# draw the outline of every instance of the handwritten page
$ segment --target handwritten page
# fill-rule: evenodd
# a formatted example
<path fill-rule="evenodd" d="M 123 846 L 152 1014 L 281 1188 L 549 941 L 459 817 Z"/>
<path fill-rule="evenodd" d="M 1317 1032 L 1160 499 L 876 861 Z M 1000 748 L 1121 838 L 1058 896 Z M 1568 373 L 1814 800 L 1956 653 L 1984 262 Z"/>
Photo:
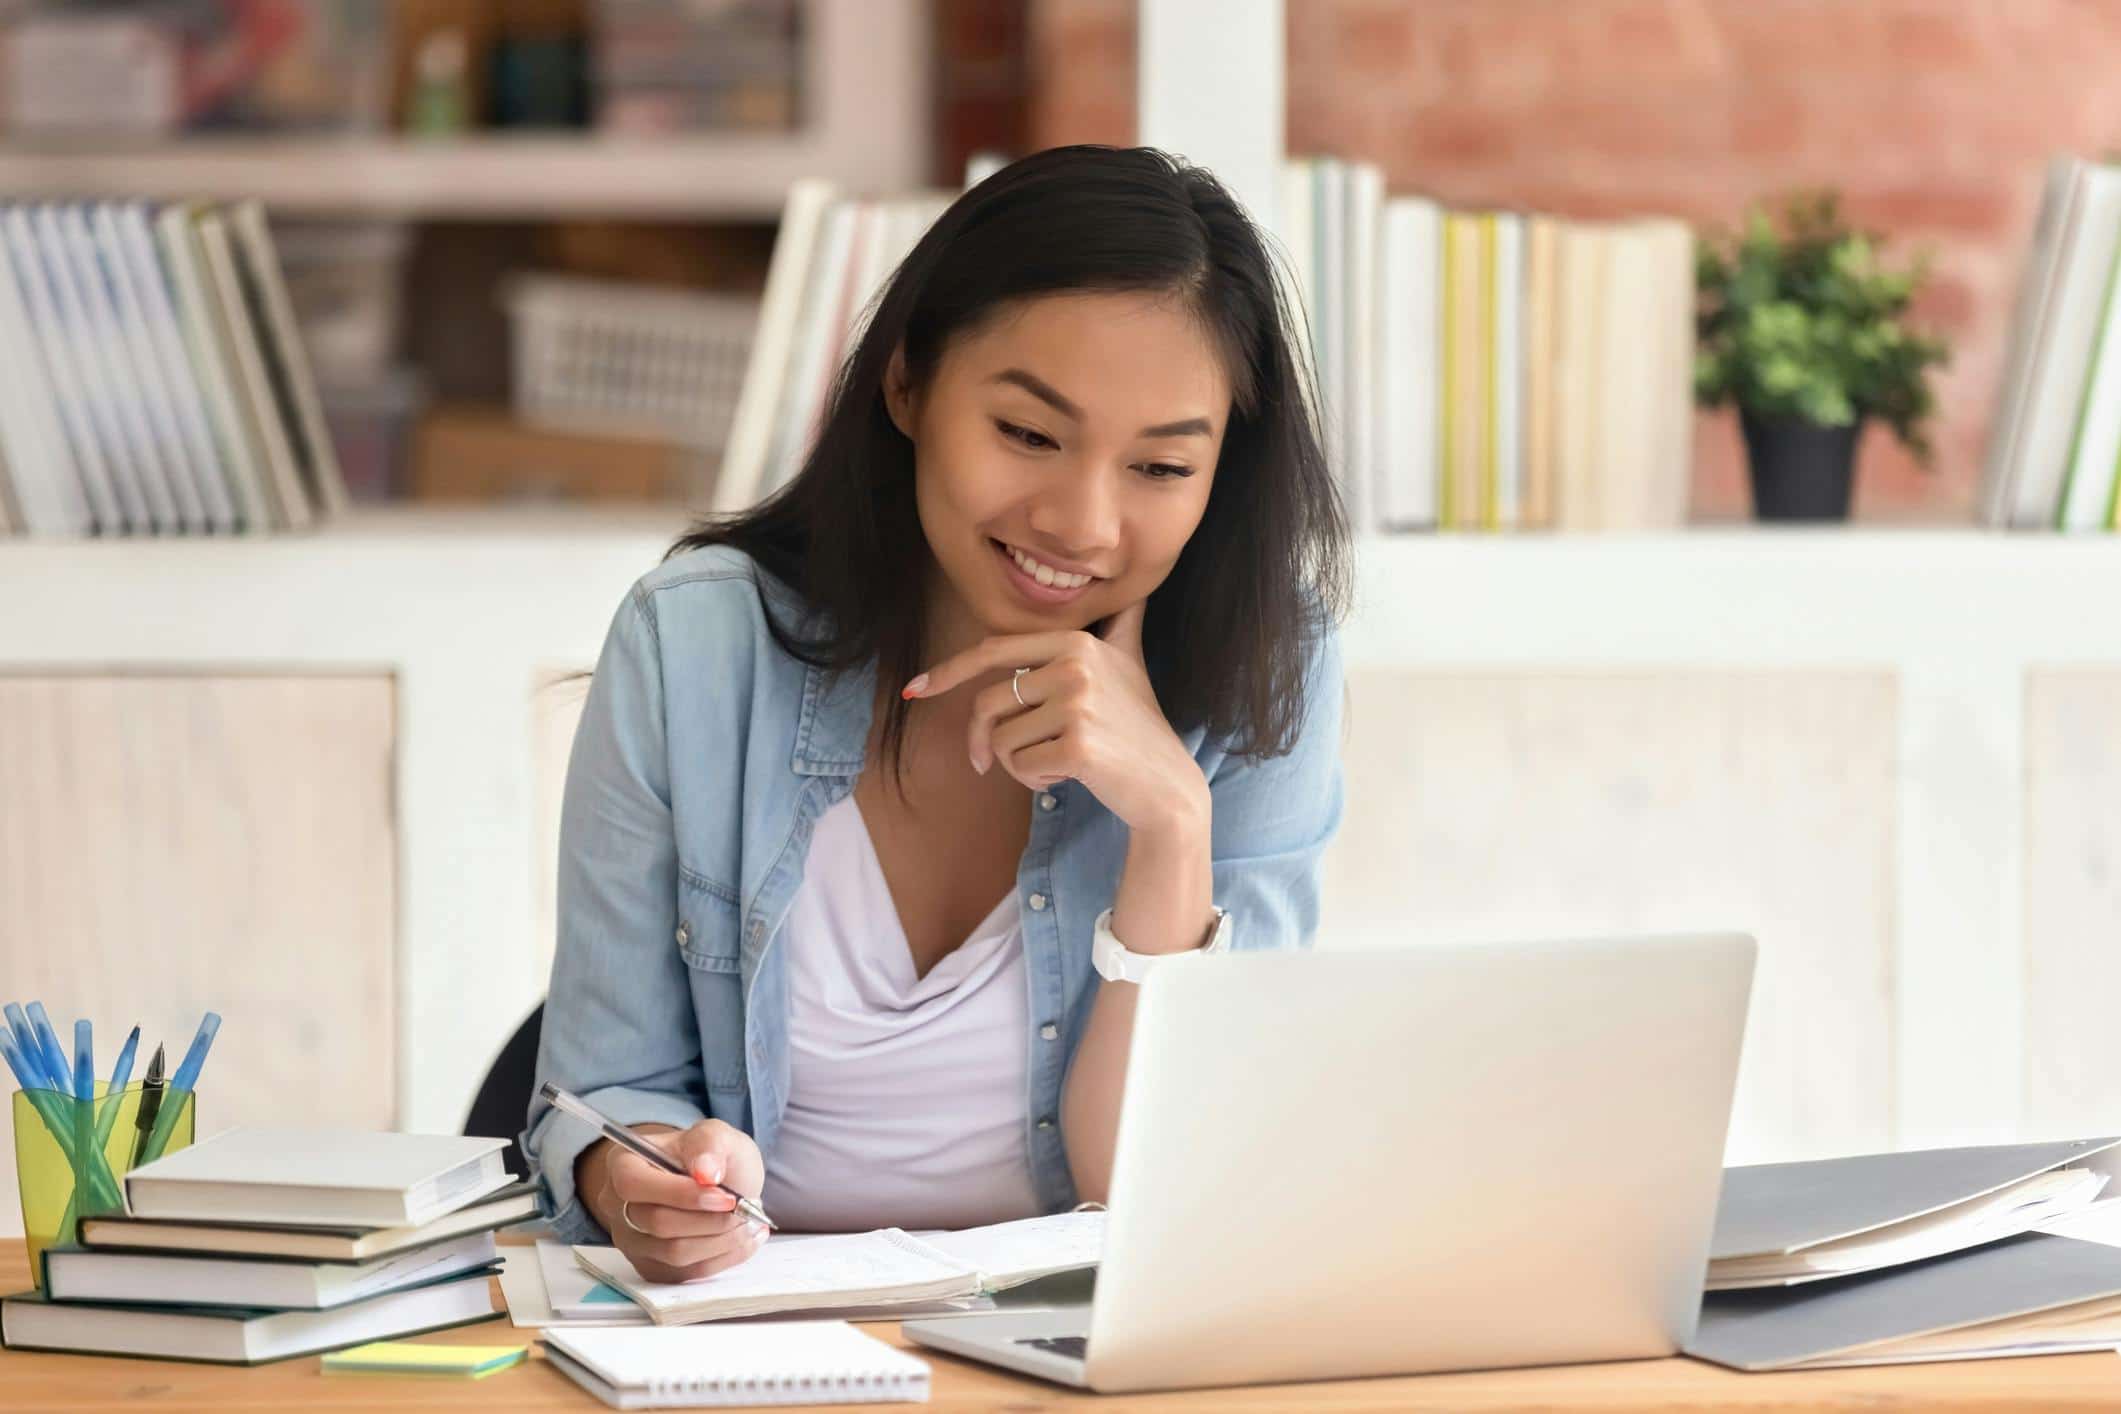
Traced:
<path fill-rule="evenodd" d="M 743 1264 L 694 1282 L 671 1284 L 648 1282 L 616 1248 L 584 1246 L 573 1249 L 579 1264 L 632 1296 L 658 1324 L 677 1324 L 782 1311 L 972 1296 L 980 1293 L 979 1273 L 927 1250 L 895 1228 L 854 1235 L 774 1236 Z"/>
<path fill-rule="evenodd" d="M 915 1240 L 954 1263 L 980 1273 L 986 1291 L 997 1291 L 1055 1273 L 1097 1266 L 1105 1235 L 1107 1214 L 1102 1211 L 1065 1213 L 951 1232 L 920 1234 Z"/>

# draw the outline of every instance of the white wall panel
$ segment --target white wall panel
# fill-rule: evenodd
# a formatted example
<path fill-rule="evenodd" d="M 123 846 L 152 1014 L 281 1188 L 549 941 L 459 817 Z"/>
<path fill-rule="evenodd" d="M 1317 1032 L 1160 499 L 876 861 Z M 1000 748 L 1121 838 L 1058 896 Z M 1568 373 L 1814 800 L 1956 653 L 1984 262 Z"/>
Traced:
<path fill-rule="evenodd" d="M 1374 668 L 1351 671 L 1346 822 L 1327 867 L 1327 946 L 1727 929 L 1755 934 L 1762 951 L 1729 1145 L 1735 1163 L 1884 1148 L 1892 1138 L 1895 695 L 1891 675 L 1873 672 L 1466 672 Z"/>

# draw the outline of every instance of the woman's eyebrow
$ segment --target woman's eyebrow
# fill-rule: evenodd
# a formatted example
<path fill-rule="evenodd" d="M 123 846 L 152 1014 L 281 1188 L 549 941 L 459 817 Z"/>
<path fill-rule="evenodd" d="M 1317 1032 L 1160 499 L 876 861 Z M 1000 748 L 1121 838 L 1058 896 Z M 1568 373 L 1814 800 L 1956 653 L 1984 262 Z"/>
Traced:
<path fill-rule="evenodd" d="M 989 382 L 1015 385 L 1043 401 L 1071 420 L 1080 422 L 1083 416 L 1081 408 L 1042 379 L 1024 369 L 1011 367 L 990 377 Z M 1207 417 L 1197 417 L 1144 427 L 1138 435 L 1144 437 L 1212 436 L 1212 427 Z"/>

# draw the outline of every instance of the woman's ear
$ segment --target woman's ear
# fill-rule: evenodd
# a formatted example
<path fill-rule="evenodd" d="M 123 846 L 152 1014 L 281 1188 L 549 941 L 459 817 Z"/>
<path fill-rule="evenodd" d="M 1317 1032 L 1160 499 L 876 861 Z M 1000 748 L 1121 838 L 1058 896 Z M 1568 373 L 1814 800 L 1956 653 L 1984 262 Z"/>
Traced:
<path fill-rule="evenodd" d="M 914 440 L 915 412 L 915 400 L 909 381 L 903 344 L 895 348 L 888 363 L 884 379 L 884 393 L 888 413 L 895 426 L 910 441 Z"/>

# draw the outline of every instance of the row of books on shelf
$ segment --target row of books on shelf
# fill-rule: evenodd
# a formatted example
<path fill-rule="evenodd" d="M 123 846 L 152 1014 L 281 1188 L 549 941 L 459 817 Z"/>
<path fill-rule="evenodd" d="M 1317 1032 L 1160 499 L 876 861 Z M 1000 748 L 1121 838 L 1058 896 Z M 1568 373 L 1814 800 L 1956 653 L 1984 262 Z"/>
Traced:
<path fill-rule="evenodd" d="M 1692 443 L 1693 247 L 1689 228 L 1672 219 L 1595 223 L 1510 211 L 1457 211 L 1422 196 L 1386 196 L 1378 167 L 1321 157 L 1288 162 L 1282 192 L 1291 306 L 1309 311 L 1302 343 L 1319 396 L 1329 452 L 1357 530 L 1675 528 L 1686 520 Z M 783 211 L 750 360 L 717 479 L 716 509 L 739 511 L 787 484 L 816 433 L 836 374 L 889 276 L 953 197 L 947 192 L 876 198 L 842 194 L 823 181 L 794 185 Z"/>
<path fill-rule="evenodd" d="M 346 493 L 263 208 L 257 202 L 150 204 L 122 202 L 0 204 L 0 439 L 0 530 L 44 536 L 252 534 L 304 528 L 345 506 Z"/>
<path fill-rule="evenodd" d="M 510 1179 L 501 1140 L 405 1134 L 234 1129 L 131 1171 L 124 1179 L 127 1211 L 81 1217 L 54 1245 L 33 1252 L 40 1288 L 0 1298 L 0 1342 L 11 1348 L 253 1364 L 487 1319 L 494 1313 L 487 1279 L 499 1269 L 496 1231 L 540 1216 L 535 1189 Z"/>
<path fill-rule="evenodd" d="M 728 431 L 715 484 L 715 510 L 742 511 L 793 479 L 821 421 L 835 374 L 856 341 L 865 313 L 898 266 L 955 197 L 954 191 L 926 191 L 888 197 L 850 195 L 823 180 L 802 180 L 791 185 L 777 232 L 749 360 Z"/>
<path fill-rule="evenodd" d="M 2121 296 L 2121 167 L 2064 155 L 2049 163 L 2030 256 L 2022 273 L 2004 377 L 1978 504 L 1986 524 L 2023 529 L 2110 530 L 2121 524 Z"/>
<path fill-rule="evenodd" d="M 1309 344 L 1331 461 L 1344 478 L 1344 497 L 1356 530 L 1657 529 L 1684 525 L 1688 507 L 1693 422 L 1694 248 L 1689 227 L 1669 218 L 1594 223 L 1514 210 L 1456 210 L 1424 195 L 1387 195 L 1380 167 L 1314 157 L 1285 164 L 1281 197 L 1288 266 L 1309 316 Z"/>

